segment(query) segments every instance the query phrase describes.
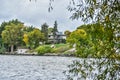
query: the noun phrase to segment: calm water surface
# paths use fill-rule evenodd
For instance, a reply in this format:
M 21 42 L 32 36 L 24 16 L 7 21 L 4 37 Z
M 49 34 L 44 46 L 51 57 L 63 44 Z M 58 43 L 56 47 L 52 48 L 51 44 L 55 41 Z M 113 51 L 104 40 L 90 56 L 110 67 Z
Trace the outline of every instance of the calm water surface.
M 5 55 L 0 55 L 0 80 L 65 80 L 66 78 L 63 72 L 64 71 L 68 69 L 67 65 L 71 64 L 73 60 L 75 60 L 78 58 L 69 57 L 65 57 L 49 56 L 21 56 Z

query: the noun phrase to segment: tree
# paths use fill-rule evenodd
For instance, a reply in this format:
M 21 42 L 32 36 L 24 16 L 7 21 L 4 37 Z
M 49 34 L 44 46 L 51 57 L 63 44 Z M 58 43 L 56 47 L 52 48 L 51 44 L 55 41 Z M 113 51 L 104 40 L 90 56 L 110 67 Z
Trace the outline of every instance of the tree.
M 23 35 L 22 31 L 24 26 L 23 24 L 15 24 L 11 23 L 11 24 L 5 26 L 5 30 L 3 31 L 2 32 L 2 36 L 3 42 L 9 44 L 11 47 L 11 54 L 13 52 L 14 46 L 15 45 L 19 44 L 20 42 L 21 40 L 22 42 L 22 33 Z
M 53 34 L 57 35 L 56 34 L 57 31 L 58 33 L 57 25 L 58 27 L 57 21 L 55 21 L 53 30 Z
M 49 41 L 48 40 L 48 27 L 47 23 L 44 23 L 41 27 L 41 32 L 44 33 L 45 38 L 45 42 Z
M 81 57 L 85 57 L 84 53 L 85 55 L 85 53 L 82 52 L 87 48 L 88 45 L 88 48 L 89 48 L 88 44 L 89 46 L 88 40 L 87 39 L 88 35 L 84 29 L 78 29 L 72 32 L 71 33 L 69 36 L 68 38 L 67 36 L 67 42 L 71 44 L 69 45 L 73 45 L 76 44 L 76 48 L 77 52 L 76 51 L 76 56 Z M 85 48 L 85 46 L 86 46 L 86 47 Z
M 6 26 L 11 24 L 11 23 L 16 25 L 19 24 L 24 24 L 17 19 L 13 20 L 15 19 L 11 20 L 8 22 L 2 22 L 2 24 L 0 26 L 0 34 L 3 34 L 2 33 L 2 31 L 6 29 L 5 28 Z M 2 36 L 0 35 L 0 39 Z
M 0 27 L 0 38 L 2 38 L 1 34 L 2 32 L 5 28 L 5 27 L 8 23 L 7 22 L 3 22 Z
M 7 22 L 3 22 L 0 26 L 0 43 L 1 53 L 5 52 L 3 50 L 3 48 L 7 48 L 4 46 L 4 44 L 2 39 L 2 35 L 1 35 L 3 30 L 5 30 L 5 26 L 7 25 Z M 6 49 L 4 49 L 4 50 L 5 50 Z
M 48 28 L 48 34 L 52 34 L 53 32 L 53 28 Z
M 57 25 L 57 21 L 55 21 L 53 31 L 54 43 L 55 43 L 56 38 L 58 30 L 57 27 L 58 23 Z
M 19 24 L 25 24 L 17 19 L 13 19 L 9 21 L 8 24 L 11 24 L 12 23 L 16 25 Z
M 69 30 L 67 30 L 63 33 L 67 36 L 65 37 L 69 37 L 71 33 Z
M 17 24 L 24 24 L 17 19 L 14 19 L 7 22 L 2 22 L 1 26 L 0 26 L 0 38 L 2 42 L 1 43 L 5 48 L 7 50 L 9 47 L 8 47 L 8 43 L 3 43 L 2 36 L 1 34 L 2 34 L 2 31 L 4 31 L 5 30 L 5 28 L 7 25 L 15 24 L 16 26 Z M 23 42 L 22 39 L 20 39 L 20 37 L 19 37 L 19 43 L 17 43 L 22 45 L 22 43 Z M 19 35 L 22 35 L 22 34 L 19 34 Z M 21 37 L 22 38 L 22 37 Z M 8 50 L 9 51 L 9 50 Z
M 23 36 L 23 40 L 25 43 L 27 47 L 29 44 L 29 39 L 27 34 L 25 33 Z
M 44 35 L 39 29 L 36 28 L 32 31 L 24 34 L 23 42 L 24 41 L 27 47 L 30 47 L 30 49 L 37 48 L 35 47 L 39 46 L 39 42 L 43 42 L 45 40 Z
M 25 32 L 30 32 L 34 30 L 36 28 L 32 26 L 26 26 L 24 29 Z

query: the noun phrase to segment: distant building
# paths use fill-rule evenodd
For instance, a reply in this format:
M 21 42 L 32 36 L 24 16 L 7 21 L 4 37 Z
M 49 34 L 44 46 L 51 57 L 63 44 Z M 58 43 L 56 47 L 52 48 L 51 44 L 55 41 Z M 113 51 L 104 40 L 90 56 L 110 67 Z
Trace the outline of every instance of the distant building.
M 53 34 L 54 33 L 48 34 L 48 42 L 55 43 L 64 43 L 66 39 L 66 36 L 61 32 L 57 32 L 55 37 Z

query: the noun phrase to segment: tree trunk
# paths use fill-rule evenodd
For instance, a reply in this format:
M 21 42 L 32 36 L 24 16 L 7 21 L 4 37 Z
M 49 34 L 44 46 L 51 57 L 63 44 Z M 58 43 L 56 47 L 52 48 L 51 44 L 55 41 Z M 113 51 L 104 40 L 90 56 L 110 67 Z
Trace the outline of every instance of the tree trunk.
M 14 45 L 11 45 L 11 53 L 13 53 Z

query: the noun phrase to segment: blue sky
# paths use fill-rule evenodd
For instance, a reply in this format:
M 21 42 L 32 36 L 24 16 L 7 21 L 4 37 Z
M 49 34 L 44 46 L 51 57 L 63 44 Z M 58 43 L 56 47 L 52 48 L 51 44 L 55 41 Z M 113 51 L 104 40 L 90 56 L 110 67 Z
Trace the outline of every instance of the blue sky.
M 30 2 L 29 0 L 0 0 L 0 24 L 4 21 L 8 21 L 12 19 L 17 19 L 25 23 L 25 25 L 32 25 L 38 27 L 39 29 L 41 25 L 46 22 L 50 27 L 52 27 L 54 23 L 54 22 L 56 19 L 58 23 L 58 27 L 59 31 L 63 31 L 62 32 L 66 30 L 70 30 L 71 31 L 75 30 L 78 26 L 83 24 L 84 23 L 80 20 L 72 20 L 68 18 L 71 16 L 71 13 L 67 11 L 67 8 L 66 10 L 69 0 L 55 0 L 55 2 L 53 4 L 54 9 L 53 11 L 49 13 L 48 10 L 49 4 L 49 0 L 37 0 L 37 2 L 34 1 L 34 0 Z

